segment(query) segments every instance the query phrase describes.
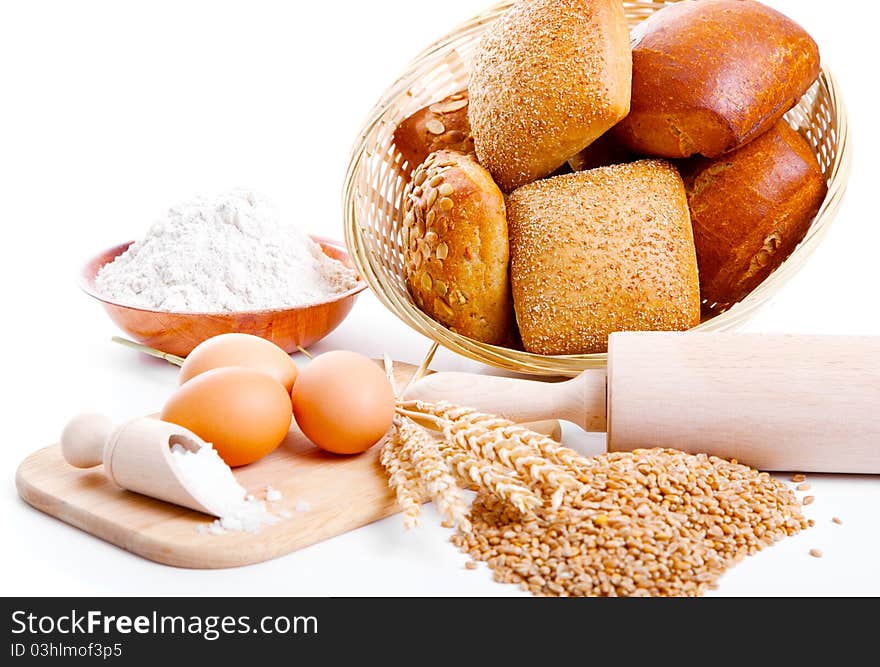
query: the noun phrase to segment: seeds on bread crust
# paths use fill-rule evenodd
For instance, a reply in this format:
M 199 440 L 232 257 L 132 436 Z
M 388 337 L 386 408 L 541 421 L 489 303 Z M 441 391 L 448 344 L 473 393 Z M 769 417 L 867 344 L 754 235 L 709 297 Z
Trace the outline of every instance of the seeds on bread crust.
M 442 135 L 446 130 L 445 126 L 441 120 L 435 118 L 432 118 L 425 123 L 425 126 L 428 131 L 429 132 L 436 135 Z
M 433 103 L 415 112 L 399 124 L 394 133 L 394 143 L 403 158 L 400 164 L 402 172 L 410 174 L 431 154 L 440 150 L 450 150 L 466 154 L 474 154 L 474 148 L 468 113 L 470 100 L 466 90 L 462 90 L 448 97 Z
M 416 168 L 404 195 L 406 199 L 402 235 L 407 285 L 415 303 L 421 310 L 446 327 L 481 341 L 499 345 L 508 339 L 513 319 L 507 270 L 509 256 L 504 198 L 489 174 L 470 156 L 449 151 L 441 151 L 433 154 Z
M 443 242 L 444 251 L 437 252 L 440 245 L 439 236 L 432 228 L 437 219 L 438 186 L 447 189 L 444 176 L 451 166 L 439 166 L 433 154 L 425 163 L 419 166 L 413 174 L 412 184 L 416 186 L 406 195 L 408 206 L 416 212 L 413 216 L 407 215 L 404 220 L 404 225 L 411 237 L 409 260 L 406 266 L 410 286 L 420 287 L 423 292 L 428 293 L 435 291 L 433 269 L 435 274 L 442 271 L 442 262 L 431 265 L 431 261 L 436 255 L 438 260 L 446 259 L 448 255 L 448 246 Z M 425 308 L 427 303 L 432 304 L 436 310 L 446 317 L 452 317 L 451 308 L 442 298 L 448 290 L 444 282 L 438 281 L 442 288 L 436 288 L 438 298 L 426 301 L 423 294 L 414 294 L 415 299 L 420 308 Z
M 469 104 L 469 100 L 465 99 L 458 99 L 443 103 L 438 103 L 434 104 L 429 107 L 430 111 L 436 114 L 446 114 L 455 112 L 463 109 Z

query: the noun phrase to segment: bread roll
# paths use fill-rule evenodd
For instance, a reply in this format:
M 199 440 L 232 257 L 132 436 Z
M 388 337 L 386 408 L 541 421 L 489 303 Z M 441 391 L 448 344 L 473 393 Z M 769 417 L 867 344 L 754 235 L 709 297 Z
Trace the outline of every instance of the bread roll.
M 806 234 L 827 193 L 826 182 L 810 146 L 783 121 L 779 121 L 771 130 L 739 150 L 713 160 L 697 158 L 682 163 L 681 168 L 688 196 L 697 250 L 704 310 L 718 312 L 741 300 L 769 276 L 794 250 Z
M 430 154 L 439 150 L 451 150 L 467 154 L 474 154 L 474 145 L 468 115 L 469 96 L 466 89 L 421 109 L 400 123 L 394 134 L 394 143 L 404 159 L 402 167 L 407 176 L 418 166 L 424 162 Z
M 477 156 L 505 192 L 550 174 L 608 130 L 628 113 L 632 72 L 629 35 L 621 0 L 524 0 L 515 5 L 486 31 L 477 50 L 470 79 L 470 119 Z
M 634 35 L 632 107 L 629 115 L 614 131 L 634 152 L 669 158 L 683 158 L 698 154 L 714 158 L 743 145 L 766 131 L 796 104 L 818 76 L 820 64 L 819 51 L 814 41 L 801 27 L 780 13 L 752 0 L 701 0 L 673 3 L 654 14 L 637 28 Z
M 405 271 L 408 288 L 417 306 L 428 315 L 453 331 L 482 342 L 501 345 L 512 340 L 513 313 L 508 274 L 509 255 L 507 226 L 504 197 L 489 173 L 469 155 L 439 150 L 415 170 L 408 190 L 403 235 L 405 249 Z
M 700 300 L 696 256 L 683 183 L 675 167 L 666 161 L 648 160 L 591 170 L 532 183 L 513 192 L 507 200 L 511 250 L 511 282 L 517 318 L 525 349 L 536 354 L 557 355 L 606 352 L 609 334 L 619 331 L 687 330 L 700 322 Z

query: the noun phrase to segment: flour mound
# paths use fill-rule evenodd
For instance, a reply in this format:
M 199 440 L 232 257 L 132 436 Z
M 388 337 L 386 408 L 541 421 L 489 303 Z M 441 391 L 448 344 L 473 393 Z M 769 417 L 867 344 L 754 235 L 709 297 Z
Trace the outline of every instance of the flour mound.
M 218 535 L 234 532 L 259 533 L 264 526 L 278 523 L 280 518 L 268 510 L 265 503 L 257 500 L 240 485 L 229 468 L 209 443 L 194 452 L 176 443 L 171 450 L 171 460 L 191 495 L 218 518 L 210 524 L 199 524 L 198 532 Z
M 170 209 L 165 216 L 154 224 L 146 236 L 101 270 L 96 277 L 96 288 L 106 298 L 125 305 L 166 312 L 205 313 L 224 313 L 297 307 L 326 300 L 357 287 L 357 273 L 323 253 L 319 245 L 293 226 L 282 222 L 274 208 L 262 197 L 250 191 L 236 190 L 212 199 L 200 198 Z

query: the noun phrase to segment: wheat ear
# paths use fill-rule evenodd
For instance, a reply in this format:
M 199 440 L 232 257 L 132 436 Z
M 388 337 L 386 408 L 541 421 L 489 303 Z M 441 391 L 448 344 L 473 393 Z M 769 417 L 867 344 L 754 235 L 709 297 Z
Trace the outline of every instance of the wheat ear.
M 439 443 L 423 428 L 407 417 L 398 416 L 397 421 L 404 449 L 429 496 L 435 503 L 441 515 L 464 532 L 470 532 L 471 524 L 467 517 L 468 509 L 456 480 L 440 451 Z
M 419 411 L 434 415 L 442 420 L 446 440 L 464 449 L 469 449 L 478 455 L 516 471 L 525 482 L 548 491 L 554 508 L 561 503 L 565 490 L 579 488 L 580 484 L 568 468 L 550 461 L 542 456 L 541 451 L 522 435 L 531 432 L 521 428 L 511 429 L 515 425 L 510 421 L 443 402 L 435 403 L 414 402 L 410 405 Z M 540 434 L 533 434 L 537 438 L 541 438 Z
M 539 496 L 533 491 L 523 484 L 505 468 L 497 464 L 474 455 L 471 451 L 461 449 L 457 446 L 442 442 L 439 446 L 442 455 L 450 468 L 458 477 L 461 483 L 468 487 L 475 485 L 481 490 L 489 492 L 511 505 L 524 514 L 530 513 L 543 504 Z
M 410 529 L 419 526 L 421 514 L 421 498 L 423 486 L 414 468 L 412 461 L 408 458 L 403 437 L 397 423 L 395 423 L 383 447 L 380 458 L 381 464 L 388 474 L 388 486 L 394 490 L 398 504 L 403 511 L 405 528 Z
M 522 442 L 537 452 L 548 461 L 565 468 L 571 472 L 579 479 L 584 472 L 592 466 L 590 460 L 573 450 L 560 444 L 548 436 L 531 431 L 511 421 L 500 429 L 506 438 Z

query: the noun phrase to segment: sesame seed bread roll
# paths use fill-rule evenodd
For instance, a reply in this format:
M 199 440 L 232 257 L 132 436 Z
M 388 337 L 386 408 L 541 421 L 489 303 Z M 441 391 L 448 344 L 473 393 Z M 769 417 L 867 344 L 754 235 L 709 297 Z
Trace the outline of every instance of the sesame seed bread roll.
M 467 90 L 463 90 L 423 108 L 402 121 L 395 131 L 393 141 L 404 160 L 402 167 L 407 176 L 417 167 L 425 161 L 430 154 L 439 150 L 451 150 L 467 154 L 474 154 L 474 146 L 468 115 L 469 98 Z
M 514 191 L 507 199 L 511 254 L 511 283 L 517 318 L 525 350 L 538 354 L 561 355 L 605 352 L 610 333 L 621 331 L 686 330 L 700 323 L 700 298 L 696 254 L 684 187 L 676 167 L 665 161 L 645 160 L 627 164 L 604 167 L 536 182 Z
M 812 38 L 797 24 L 782 14 L 754 0 L 701 0 L 697 2 L 677 2 L 665 7 L 643 22 L 634 32 L 632 97 L 631 114 L 614 131 L 631 150 L 646 155 L 671 158 L 683 158 L 698 154 L 708 157 L 717 157 L 747 143 L 769 129 L 798 101 L 817 78 L 820 66 L 819 50 Z
M 505 198 L 489 174 L 472 156 L 446 151 L 440 151 L 433 154 L 415 170 L 406 196 L 403 240 L 405 247 L 405 272 L 408 289 L 418 307 L 436 321 L 456 332 L 482 342 L 499 345 L 509 343 L 513 335 L 513 312 L 508 273 L 509 259 Z
M 827 193 L 827 185 L 815 156 L 806 141 L 783 121 L 779 121 L 770 131 L 738 150 L 716 159 L 694 158 L 680 165 L 688 196 L 700 270 L 701 290 L 707 311 L 716 311 L 729 307 L 748 295 L 788 258 L 805 236 Z
M 477 50 L 470 79 L 470 119 L 478 160 L 490 171 L 505 193 L 550 174 L 612 127 L 628 113 L 631 83 L 631 58 L 629 34 L 621 0 L 524 0 L 515 5 L 487 30 Z

